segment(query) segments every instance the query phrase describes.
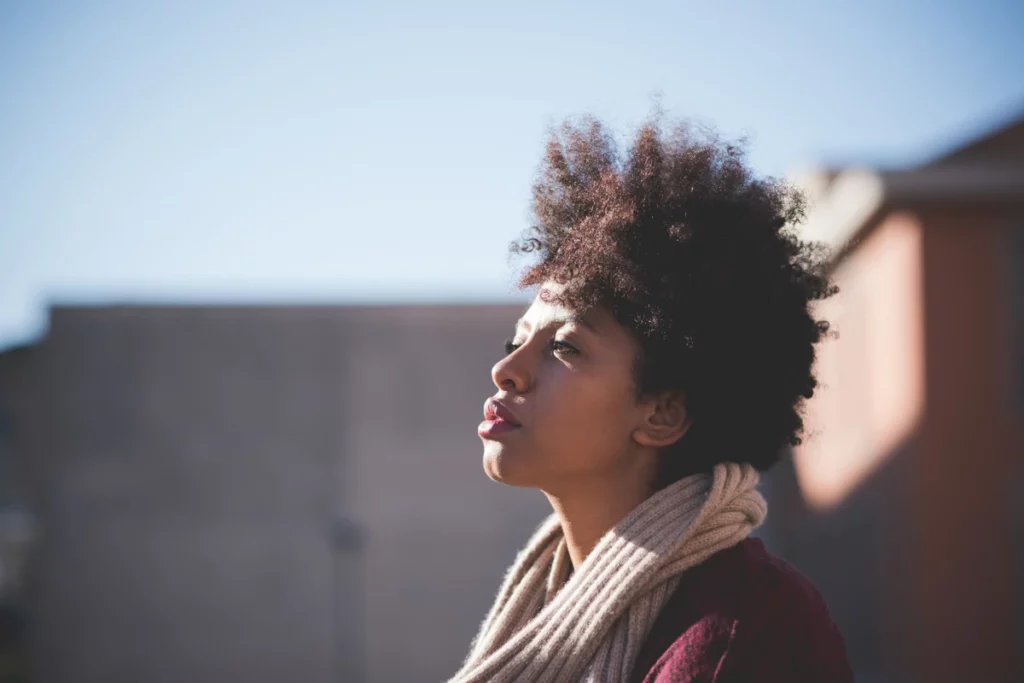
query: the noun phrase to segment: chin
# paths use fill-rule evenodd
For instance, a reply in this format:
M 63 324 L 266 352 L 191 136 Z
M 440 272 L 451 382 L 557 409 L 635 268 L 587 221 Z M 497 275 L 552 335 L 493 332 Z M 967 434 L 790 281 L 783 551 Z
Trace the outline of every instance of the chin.
M 528 463 L 518 458 L 501 444 L 491 441 L 485 441 L 482 460 L 483 468 L 487 476 L 494 481 L 511 486 L 533 488 L 538 488 L 538 483 L 529 471 Z

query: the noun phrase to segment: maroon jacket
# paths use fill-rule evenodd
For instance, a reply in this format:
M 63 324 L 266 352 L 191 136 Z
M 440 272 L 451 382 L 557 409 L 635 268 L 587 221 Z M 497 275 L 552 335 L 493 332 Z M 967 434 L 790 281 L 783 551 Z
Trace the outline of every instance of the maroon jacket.
M 685 574 L 656 621 L 637 658 L 629 683 L 852 683 L 853 679 L 843 640 L 818 592 L 796 568 L 768 552 L 760 539 L 751 538 L 716 554 Z

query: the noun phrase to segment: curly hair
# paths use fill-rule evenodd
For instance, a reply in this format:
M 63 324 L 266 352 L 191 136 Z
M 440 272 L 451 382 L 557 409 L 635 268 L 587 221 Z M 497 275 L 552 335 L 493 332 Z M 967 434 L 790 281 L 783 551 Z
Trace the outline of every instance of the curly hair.
M 603 305 L 635 336 L 641 349 L 634 368 L 637 397 L 676 390 L 684 392 L 692 426 L 662 461 L 661 485 L 724 461 L 748 462 L 763 472 L 779 461 L 786 446 L 801 443 L 803 401 L 812 396 L 817 385 L 812 369 L 816 344 L 828 330 L 828 323 L 814 319 L 808 304 L 838 291 L 828 278 L 825 246 L 800 240 L 794 229 L 805 213 L 801 193 L 775 178 L 756 178 L 746 164 L 743 143 L 724 142 L 713 131 L 677 121 L 666 131 L 657 115 L 642 125 L 623 159 L 606 127 L 589 115 L 552 131 L 532 197 L 533 225 L 510 247 L 514 253 L 532 253 L 540 257 L 523 271 L 518 286 L 527 288 L 550 280 L 565 285 L 557 301 L 581 310 Z

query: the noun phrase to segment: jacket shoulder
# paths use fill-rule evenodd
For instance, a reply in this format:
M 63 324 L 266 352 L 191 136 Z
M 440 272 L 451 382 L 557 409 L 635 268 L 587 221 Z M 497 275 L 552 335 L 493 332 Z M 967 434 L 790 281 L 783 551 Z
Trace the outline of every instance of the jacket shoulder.
M 817 681 L 852 682 L 843 640 L 816 588 L 795 567 L 768 552 L 759 539 L 750 538 L 721 552 L 685 574 L 663 610 L 639 654 L 633 680 L 649 683 L 730 683 L 737 680 L 752 683 Z

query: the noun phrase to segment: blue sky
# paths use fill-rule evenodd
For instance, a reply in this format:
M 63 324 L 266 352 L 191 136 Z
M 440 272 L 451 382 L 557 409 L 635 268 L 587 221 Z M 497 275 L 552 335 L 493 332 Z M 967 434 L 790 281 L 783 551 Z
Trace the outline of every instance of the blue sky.
M 647 2 L 384 3 L 324 2 L 5 2 L 0 9 L 0 347 L 32 338 L 43 330 L 47 303 L 469 301 L 508 299 L 512 294 L 507 245 L 527 224 L 528 196 L 548 126 L 571 114 L 594 113 L 622 131 L 644 120 L 656 91 L 668 113 L 712 123 L 728 136 L 750 135 L 750 160 L 761 172 L 778 175 L 807 162 L 913 164 L 1024 110 L 1024 2 Z

